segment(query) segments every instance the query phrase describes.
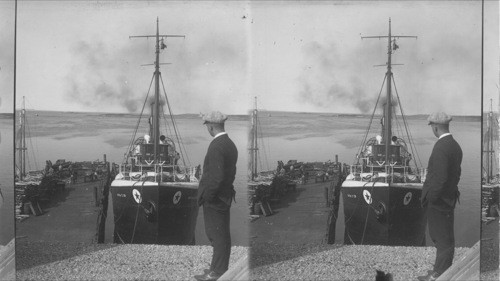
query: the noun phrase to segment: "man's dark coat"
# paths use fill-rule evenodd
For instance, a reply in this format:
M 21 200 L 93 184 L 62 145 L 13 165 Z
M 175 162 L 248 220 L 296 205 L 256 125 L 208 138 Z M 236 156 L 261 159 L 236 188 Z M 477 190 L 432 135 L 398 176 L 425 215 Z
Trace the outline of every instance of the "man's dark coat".
M 233 184 L 236 172 L 236 165 L 238 154 L 236 147 L 226 133 L 212 140 L 208 148 L 208 150 L 204 160 L 202 177 L 199 185 L 198 196 L 198 204 L 201 205 L 205 202 L 209 202 L 212 203 L 217 202 L 217 198 L 230 205 L 234 195 L 234 188 Z
M 457 200 L 459 196 L 458 185 L 461 173 L 462 151 L 459 145 L 450 134 L 437 141 L 434 147 L 428 163 L 428 173 L 423 188 L 421 200 L 423 206 L 427 206 L 428 204 L 437 209 L 446 210 L 450 210 L 454 209 Z

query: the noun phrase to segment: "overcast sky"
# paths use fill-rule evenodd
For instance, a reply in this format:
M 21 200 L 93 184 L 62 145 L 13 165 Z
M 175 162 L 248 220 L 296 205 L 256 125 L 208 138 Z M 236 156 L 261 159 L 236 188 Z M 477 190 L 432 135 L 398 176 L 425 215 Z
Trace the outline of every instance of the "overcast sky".
M 254 25 L 252 29 L 253 85 L 252 92 L 258 96 L 262 107 L 281 110 L 339 112 L 354 113 L 358 112 L 371 113 L 382 84 L 386 69 L 375 65 L 385 64 L 387 60 L 387 39 L 361 39 L 361 36 L 388 35 L 388 18 L 392 19 L 392 35 L 416 35 L 418 39 L 401 39 L 396 41 L 400 48 L 393 54 L 393 63 L 405 64 L 392 68 L 399 96 L 406 113 L 415 114 L 442 110 L 454 114 L 480 115 L 481 101 L 481 1 L 441 1 L 427 2 L 423 1 L 353 2 L 331 2 L 323 1 L 315 4 L 305 3 L 292 3 L 284 6 L 260 2 L 252 6 Z M 485 33 L 487 48 L 485 56 L 485 93 L 497 95 L 498 71 L 498 1 L 486 1 Z
M 453 114 L 479 115 L 481 103 L 481 1 L 449 1 L 427 2 L 423 1 L 385 2 L 338 1 L 302 2 L 189 2 L 89 1 L 85 2 L 61 1 L 19 1 L 18 6 L 17 97 L 26 96 L 33 108 L 44 110 L 113 112 L 137 112 L 142 106 L 153 72 L 152 66 L 140 66 L 154 61 L 154 39 L 129 39 L 129 35 L 147 35 L 155 33 L 157 16 L 160 21 L 160 34 L 186 34 L 186 39 L 172 38 L 167 39 L 168 48 L 161 53 L 160 60 L 172 64 L 162 66 L 163 81 L 175 113 L 195 113 L 219 110 L 231 114 L 244 114 L 252 105 L 253 96 L 258 96 L 260 108 L 271 110 L 348 113 L 370 113 L 381 87 L 385 71 L 385 67 L 372 67 L 387 62 L 387 40 L 361 40 L 361 36 L 388 35 L 388 18 L 392 18 L 392 35 L 416 35 L 418 39 L 401 39 L 396 42 L 400 47 L 393 56 L 393 62 L 404 64 L 393 69 L 397 90 L 406 113 L 413 114 L 443 110 Z M 485 1 L 485 105 L 490 95 L 498 105 L 498 1 Z M 13 23 L 13 16 L 8 17 L 11 4 L 1 1 L 2 21 Z M 2 67 L 2 91 L 8 95 L 10 88 L 4 79 L 7 75 Z M 2 93 L 0 110 L 7 111 L 8 98 Z M 2 61 L 12 58 L 2 42 Z M 9 35 L 2 24 L 2 38 Z
M 163 81 L 174 113 L 199 113 L 217 109 L 231 113 L 246 113 L 248 96 L 247 59 L 247 22 L 241 18 L 247 13 L 245 2 L 146 2 L 126 1 L 120 2 L 92 1 L 84 2 L 64 1 L 44 2 L 19 2 L 18 13 L 18 73 L 17 91 L 18 97 L 26 96 L 37 109 L 47 109 L 71 111 L 134 112 L 140 110 L 147 93 L 154 70 L 153 66 L 140 66 L 154 61 L 154 39 L 129 39 L 129 35 L 150 35 L 156 33 L 156 20 L 159 16 L 160 34 L 186 35 L 186 38 L 167 38 L 167 48 L 160 55 L 160 61 L 172 64 L 161 66 Z
M 1 1 L 0 4 L 0 92 L 0 112 L 4 113 L 13 111 L 13 105 L 14 101 L 13 97 L 14 93 L 14 36 L 15 32 L 14 25 L 14 15 L 15 17 L 14 1 Z

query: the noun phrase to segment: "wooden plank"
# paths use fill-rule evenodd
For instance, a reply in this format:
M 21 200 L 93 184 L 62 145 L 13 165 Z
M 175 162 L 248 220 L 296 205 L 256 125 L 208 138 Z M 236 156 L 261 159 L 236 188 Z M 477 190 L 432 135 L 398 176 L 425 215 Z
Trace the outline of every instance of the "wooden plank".
M 265 216 L 269 216 L 273 214 L 273 212 L 271 207 L 268 201 L 263 201 L 261 205 L 262 211 Z
M 466 254 L 453 263 L 451 267 L 442 274 L 436 281 L 453 280 L 479 280 L 480 253 L 480 242 L 478 241 L 475 245 L 466 252 Z
M 0 280 L 15 280 L 15 239 L 12 239 L 8 244 L 0 249 Z
M 241 258 L 232 266 L 217 280 L 219 280 L 223 281 L 224 280 L 233 280 L 238 281 L 249 280 L 249 272 L 248 259 L 248 255 L 245 255 L 245 256 Z

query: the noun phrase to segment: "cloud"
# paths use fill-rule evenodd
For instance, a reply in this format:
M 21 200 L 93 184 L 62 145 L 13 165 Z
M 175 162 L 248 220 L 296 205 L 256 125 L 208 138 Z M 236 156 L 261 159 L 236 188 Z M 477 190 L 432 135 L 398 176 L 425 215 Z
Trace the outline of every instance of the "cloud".
M 74 59 L 74 63 L 71 67 L 71 71 L 66 76 L 66 94 L 65 96 L 68 101 L 79 103 L 88 107 L 92 107 L 101 109 L 112 108 L 118 106 L 125 109 L 129 112 L 136 112 L 140 104 L 140 99 L 134 96 L 134 91 L 129 85 L 128 79 L 126 58 L 132 54 L 132 48 L 122 48 L 115 46 L 111 48 L 107 46 L 101 41 L 92 44 L 84 41 L 80 41 L 71 46 L 71 52 Z
M 160 96 L 164 105 L 163 92 L 164 87 L 170 103 L 174 108 L 174 113 L 203 111 L 207 107 L 214 106 L 230 107 L 228 103 L 232 94 L 243 92 L 246 74 L 246 52 L 243 35 L 233 36 L 233 40 L 220 40 L 221 34 L 209 34 L 191 39 L 168 38 L 165 42 L 168 47 L 160 52 L 160 62 L 171 64 L 161 66 Z M 66 78 L 66 99 L 89 107 L 93 107 L 100 111 L 106 111 L 106 106 L 125 109 L 129 112 L 136 112 L 142 107 L 149 81 L 147 76 L 152 74 L 153 66 L 139 67 L 142 63 L 151 63 L 154 58 L 154 40 L 149 39 L 125 44 L 96 41 L 88 42 L 82 40 L 72 45 L 71 53 L 74 58 L 74 63 Z M 153 96 L 154 88 L 154 83 L 150 90 L 149 97 Z
M 367 113 L 371 111 L 377 99 L 377 95 L 366 91 L 364 83 L 358 76 L 349 74 L 349 72 L 354 73 L 349 65 L 353 60 L 340 54 L 335 43 L 320 43 L 315 41 L 306 45 L 303 49 L 303 54 L 307 65 L 302 71 L 298 79 L 300 87 L 299 96 L 300 101 L 308 103 L 324 108 L 328 108 L 331 110 L 332 106 L 341 104 L 345 107 L 353 107 L 361 113 Z M 355 49 L 351 56 L 355 57 L 359 55 Z

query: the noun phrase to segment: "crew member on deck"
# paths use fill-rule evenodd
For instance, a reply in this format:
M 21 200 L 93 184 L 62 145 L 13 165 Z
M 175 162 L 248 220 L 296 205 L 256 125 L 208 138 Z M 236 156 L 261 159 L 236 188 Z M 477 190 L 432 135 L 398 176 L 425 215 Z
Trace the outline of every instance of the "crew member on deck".
M 452 265 L 455 245 L 454 232 L 454 208 L 459 198 L 458 183 L 460 179 L 461 171 L 462 151 L 459 145 L 454 139 L 449 131 L 449 122 L 453 119 L 444 112 L 430 114 L 428 120 L 434 135 L 439 139 L 435 144 L 428 163 L 428 171 L 422 192 L 421 201 L 423 207 L 426 208 L 429 232 L 430 236 L 436 247 L 436 257 L 433 270 L 429 270 L 427 276 L 419 276 L 417 280 L 435 280 Z
M 206 234 L 213 247 L 213 253 L 210 268 L 205 270 L 205 274 L 193 276 L 198 280 L 216 280 L 228 270 L 229 261 L 231 249 L 231 241 L 229 225 L 230 223 L 230 207 L 235 195 L 233 183 L 235 178 L 237 157 L 238 153 L 235 145 L 225 132 L 224 123 L 227 118 L 227 116 L 217 111 L 203 116 L 204 123 L 207 127 L 209 134 L 213 137 L 204 160 L 202 177 L 199 184 L 198 195 L 198 205 L 203 205 L 203 209 Z

